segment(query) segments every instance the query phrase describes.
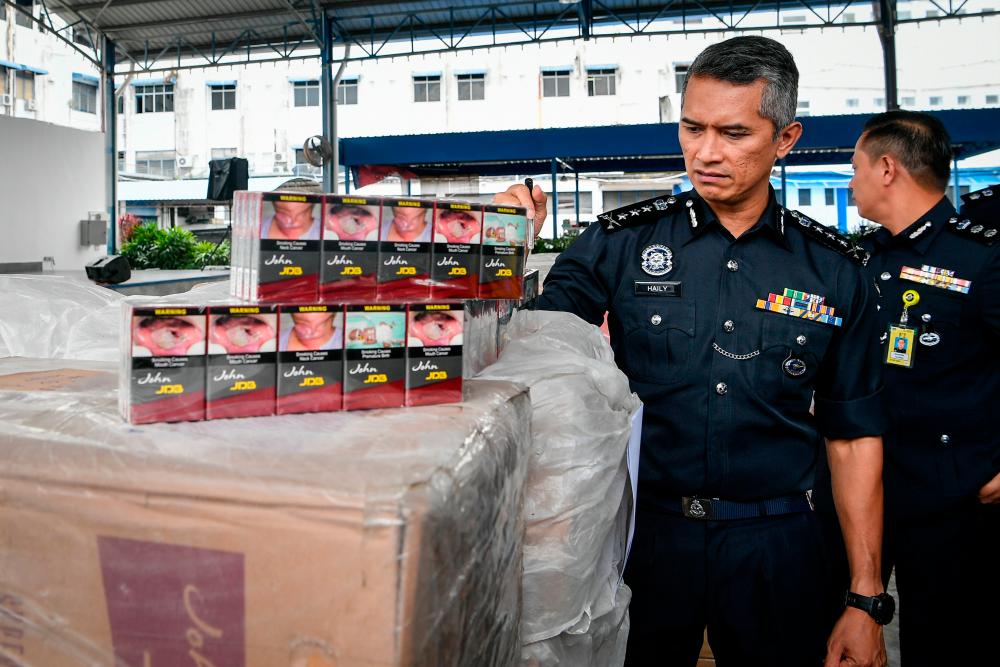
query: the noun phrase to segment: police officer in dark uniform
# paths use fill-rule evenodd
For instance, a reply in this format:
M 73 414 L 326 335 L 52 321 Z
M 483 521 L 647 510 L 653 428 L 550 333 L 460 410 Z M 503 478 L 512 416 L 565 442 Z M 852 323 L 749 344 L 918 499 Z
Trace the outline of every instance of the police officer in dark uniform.
M 971 613 L 985 604 L 994 610 L 1000 591 L 1000 544 L 1000 440 L 995 411 L 1000 403 L 1000 215 L 988 213 L 1000 189 L 971 193 L 960 216 L 945 196 L 952 156 L 950 141 L 944 126 L 930 114 L 896 110 L 870 118 L 855 149 L 852 187 L 860 215 L 880 224 L 862 239 L 871 256 L 865 270 L 879 292 L 878 314 L 890 429 L 885 435 L 884 485 L 886 514 L 883 553 L 884 582 L 894 565 L 899 599 L 900 647 L 903 667 L 926 665 L 1000 665 L 992 644 L 1000 613 Z M 834 546 L 838 535 L 835 518 L 824 513 L 829 502 L 828 487 L 820 482 L 815 498 L 821 514 L 829 517 Z M 843 596 L 844 579 L 830 597 Z
M 598 326 L 606 313 L 617 362 L 645 404 L 640 466 L 636 536 L 624 579 L 633 590 L 627 665 L 694 666 L 706 631 L 719 667 L 794 667 L 826 664 L 885 664 L 880 624 L 861 609 L 847 609 L 830 636 L 822 602 L 828 570 L 820 529 L 807 497 L 825 436 L 851 557 L 853 591 L 868 600 L 884 592 L 880 578 L 882 413 L 874 293 L 860 273 L 861 252 L 841 235 L 779 204 L 768 182 L 775 160 L 790 152 L 802 131 L 795 118 L 798 73 L 790 53 L 775 40 L 742 36 L 707 48 L 689 68 L 679 132 L 692 191 L 642 202 L 601 215 L 556 261 L 538 299 L 538 308 L 569 311 Z M 542 208 L 545 195 L 516 185 L 497 199 Z

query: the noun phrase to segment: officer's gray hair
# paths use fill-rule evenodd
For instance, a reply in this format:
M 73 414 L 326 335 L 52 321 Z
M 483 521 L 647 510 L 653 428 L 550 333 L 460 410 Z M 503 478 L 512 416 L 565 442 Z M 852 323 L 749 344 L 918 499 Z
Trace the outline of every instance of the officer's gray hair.
M 783 129 L 794 122 L 797 105 L 798 70 L 791 54 L 783 45 L 773 39 L 757 36 L 739 36 L 710 46 L 701 52 L 689 68 L 682 88 L 682 105 L 688 82 L 694 76 L 703 76 L 738 85 L 749 85 L 760 79 L 765 81 L 759 112 L 760 116 L 771 121 L 775 127 L 773 139 L 777 139 Z

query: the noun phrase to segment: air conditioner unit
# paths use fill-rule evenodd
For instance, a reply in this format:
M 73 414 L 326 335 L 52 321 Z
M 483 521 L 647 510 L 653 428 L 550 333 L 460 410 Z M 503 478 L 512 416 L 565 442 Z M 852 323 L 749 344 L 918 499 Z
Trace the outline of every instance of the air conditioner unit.
M 10 107 L 14 104 L 14 99 L 13 95 L 9 94 L 0 94 L 0 106 Z
M 187 167 L 191 165 L 192 161 L 192 157 L 181 155 L 176 156 L 176 162 L 177 166 L 182 167 Z
M 25 109 L 28 111 L 36 111 L 37 108 L 35 100 L 26 100 L 25 103 Z

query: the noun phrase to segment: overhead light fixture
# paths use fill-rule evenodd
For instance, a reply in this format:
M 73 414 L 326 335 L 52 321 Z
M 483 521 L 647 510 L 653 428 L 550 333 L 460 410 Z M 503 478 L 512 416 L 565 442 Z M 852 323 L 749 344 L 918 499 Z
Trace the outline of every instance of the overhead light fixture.
M 576 4 L 580 2 L 582 0 L 559 0 L 560 5 L 561 4 Z

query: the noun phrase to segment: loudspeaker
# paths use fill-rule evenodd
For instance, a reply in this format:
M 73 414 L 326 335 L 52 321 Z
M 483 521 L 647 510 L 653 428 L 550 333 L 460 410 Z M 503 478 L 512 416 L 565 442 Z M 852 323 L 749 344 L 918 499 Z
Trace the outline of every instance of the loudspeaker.
M 100 283 L 118 284 L 128 280 L 131 276 L 131 268 L 129 262 L 125 257 L 116 255 L 111 255 L 99 259 L 85 266 L 87 278 Z
M 234 191 L 244 191 L 248 189 L 249 168 L 247 158 L 233 158 L 209 161 L 210 174 L 209 175 L 207 199 L 215 201 L 232 201 Z

